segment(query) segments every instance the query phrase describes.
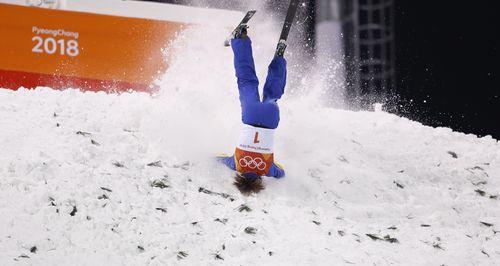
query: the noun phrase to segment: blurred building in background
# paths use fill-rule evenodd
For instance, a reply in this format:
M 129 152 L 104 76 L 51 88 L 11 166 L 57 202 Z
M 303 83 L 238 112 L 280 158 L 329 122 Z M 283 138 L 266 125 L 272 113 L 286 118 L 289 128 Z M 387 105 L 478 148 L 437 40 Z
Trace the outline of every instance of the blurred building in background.
M 345 43 L 348 68 L 349 90 L 354 97 L 358 97 L 362 106 L 370 105 L 374 102 L 384 102 L 394 92 L 395 86 L 395 50 L 393 20 L 393 0 L 342 0 L 342 9 L 344 20 Z
M 348 99 L 355 108 L 370 108 L 374 102 L 385 102 L 395 91 L 395 47 L 393 23 L 393 0 L 317 0 L 316 6 L 317 10 L 317 37 L 322 45 L 318 47 L 318 53 L 326 54 L 330 56 L 332 60 L 344 62 L 346 74 L 346 90 Z

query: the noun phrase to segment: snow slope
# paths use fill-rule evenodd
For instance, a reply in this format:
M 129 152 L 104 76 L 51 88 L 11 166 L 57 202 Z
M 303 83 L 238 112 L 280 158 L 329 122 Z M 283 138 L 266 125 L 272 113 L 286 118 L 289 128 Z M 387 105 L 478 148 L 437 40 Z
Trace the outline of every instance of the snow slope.
M 285 98 L 281 101 L 282 119 L 276 140 L 276 158 L 286 166 L 287 177 L 280 180 L 266 179 L 266 190 L 257 196 L 243 197 L 232 185 L 232 173 L 211 161 L 210 156 L 221 151 L 230 153 L 238 136 L 240 116 L 230 51 L 219 43 L 228 34 L 224 29 L 191 28 L 167 49 L 167 55 L 180 50 L 162 81 L 162 92 L 153 96 L 137 93 L 110 95 L 102 93 L 82 93 L 76 90 L 56 91 L 44 88 L 33 91 L 0 91 L 0 265 L 379 265 L 496 265 L 500 258 L 500 146 L 497 140 L 458 133 L 444 128 L 432 128 L 383 112 L 353 112 L 325 107 L 322 76 L 328 75 L 314 68 L 304 70 L 296 53 L 290 59 L 290 81 Z M 259 73 L 263 75 L 272 54 L 274 40 L 261 33 L 253 38 Z M 261 30 L 273 29 L 273 25 L 261 25 Z

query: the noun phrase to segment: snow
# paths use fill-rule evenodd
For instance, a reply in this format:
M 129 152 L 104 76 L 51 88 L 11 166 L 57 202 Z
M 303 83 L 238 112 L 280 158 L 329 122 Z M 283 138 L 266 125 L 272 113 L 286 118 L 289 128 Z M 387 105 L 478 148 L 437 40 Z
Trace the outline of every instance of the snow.
M 223 47 L 221 42 L 228 33 L 224 30 L 192 27 L 167 49 L 167 56 L 174 57 L 171 67 L 160 82 L 163 91 L 155 95 L 128 93 L 118 95 L 99 93 L 83 93 L 77 90 L 55 91 L 47 88 L 13 91 L 0 89 L 0 265 L 358 265 L 495 265 L 500 258 L 500 146 L 497 140 L 458 133 L 446 128 L 433 128 L 384 112 L 354 112 L 331 108 L 325 101 L 323 70 L 313 67 L 303 70 L 297 51 L 290 56 L 290 81 L 285 98 L 281 101 L 282 119 L 276 138 L 276 159 L 286 167 L 287 175 L 283 180 L 265 179 L 266 189 L 260 195 L 243 197 L 232 184 L 233 173 L 212 161 L 211 156 L 220 151 L 230 153 L 236 142 L 241 123 L 230 50 Z M 262 81 L 276 41 L 269 37 L 274 26 L 264 23 L 253 31 L 265 33 L 254 36 L 254 44 L 258 71 Z

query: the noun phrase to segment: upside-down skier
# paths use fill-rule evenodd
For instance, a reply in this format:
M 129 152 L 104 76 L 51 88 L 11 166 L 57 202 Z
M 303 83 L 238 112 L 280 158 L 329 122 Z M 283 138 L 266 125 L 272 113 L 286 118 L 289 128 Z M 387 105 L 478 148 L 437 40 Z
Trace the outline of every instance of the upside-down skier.
M 261 101 L 258 89 L 259 83 L 256 73 L 252 51 L 252 43 L 247 34 L 247 25 L 237 28 L 231 41 L 231 46 L 234 53 L 234 61 L 242 113 L 243 128 L 233 156 L 221 156 L 217 159 L 233 170 L 237 172 L 234 183 L 243 194 L 257 193 L 263 189 L 262 176 L 278 178 L 284 177 L 285 173 L 282 166 L 274 162 L 274 134 L 279 124 L 280 118 L 279 108 L 277 102 L 282 97 L 286 83 L 286 61 L 283 56 L 287 45 L 278 45 L 275 57 L 269 66 L 268 75 L 263 90 L 263 97 Z

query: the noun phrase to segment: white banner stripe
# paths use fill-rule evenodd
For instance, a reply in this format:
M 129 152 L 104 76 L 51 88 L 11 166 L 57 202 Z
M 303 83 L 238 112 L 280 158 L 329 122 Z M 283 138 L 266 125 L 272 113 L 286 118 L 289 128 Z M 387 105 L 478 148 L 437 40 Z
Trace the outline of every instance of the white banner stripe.
M 275 130 L 256 127 L 244 125 L 242 129 L 237 147 L 242 150 L 246 151 L 259 153 L 266 154 L 270 154 L 274 153 L 274 134 Z

